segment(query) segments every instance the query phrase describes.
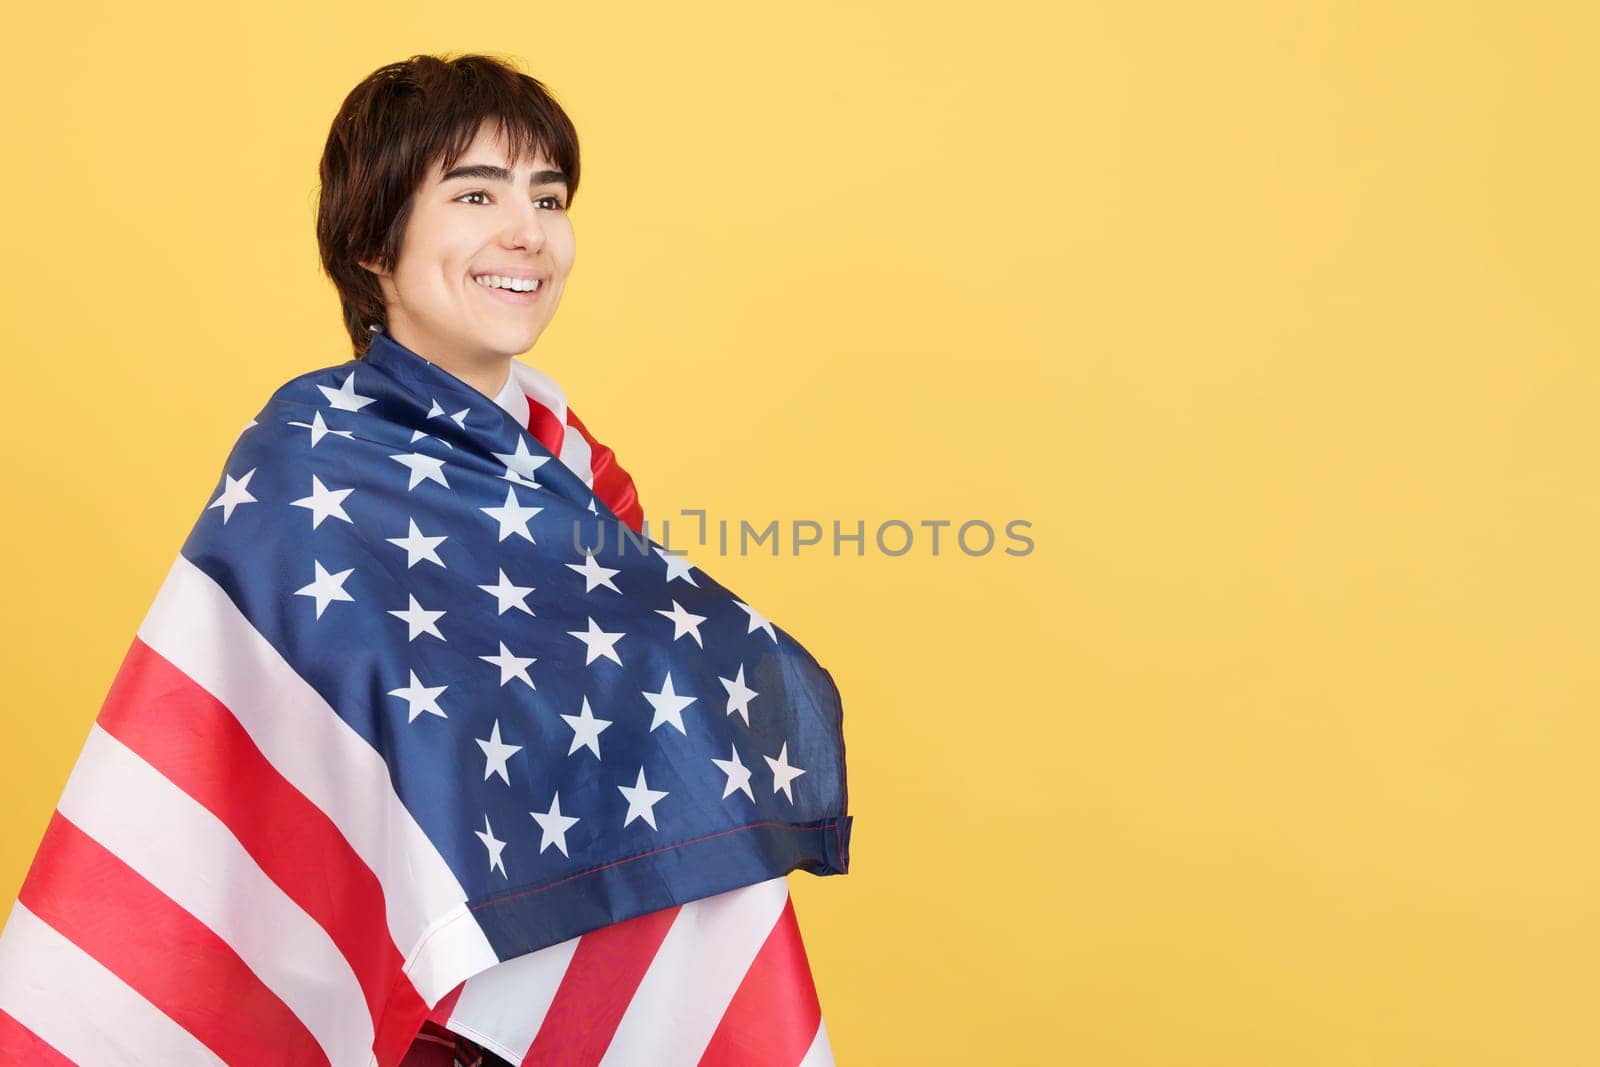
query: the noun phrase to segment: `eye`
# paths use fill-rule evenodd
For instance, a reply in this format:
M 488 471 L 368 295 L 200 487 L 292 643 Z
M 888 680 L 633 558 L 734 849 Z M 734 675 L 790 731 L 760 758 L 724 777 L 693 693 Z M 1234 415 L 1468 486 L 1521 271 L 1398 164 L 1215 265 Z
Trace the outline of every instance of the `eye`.
M 547 194 L 538 198 L 533 202 L 538 203 L 549 201 L 551 210 L 565 210 L 566 206 L 561 196 L 557 194 Z M 466 201 L 470 197 L 484 197 L 483 203 L 487 203 L 489 195 L 486 191 L 475 190 L 462 194 L 455 198 L 456 202 Z

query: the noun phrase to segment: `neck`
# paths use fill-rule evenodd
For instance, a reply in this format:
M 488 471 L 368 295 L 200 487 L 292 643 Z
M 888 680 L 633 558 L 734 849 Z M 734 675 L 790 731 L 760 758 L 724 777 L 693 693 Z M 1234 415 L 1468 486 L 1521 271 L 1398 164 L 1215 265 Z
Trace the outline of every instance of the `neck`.
M 439 346 L 415 343 L 404 328 L 397 330 L 391 327 L 390 336 L 399 343 L 468 385 L 490 399 L 496 398 L 509 380 L 511 357 L 494 357 L 473 360 L 451 353 L 433 350 Z
M 509 379 L 511 358 L 507 357 L 489 364 L 474 364 L 466 365 L 447 359 L 436 359 L 430 361 L 490 399 L 496 398 Z

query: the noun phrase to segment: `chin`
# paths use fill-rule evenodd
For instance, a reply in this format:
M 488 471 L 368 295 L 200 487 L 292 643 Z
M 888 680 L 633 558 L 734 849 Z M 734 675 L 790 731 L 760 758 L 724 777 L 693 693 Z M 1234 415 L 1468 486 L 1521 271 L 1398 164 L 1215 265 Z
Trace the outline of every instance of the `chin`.
M 504 356 L 511 357 L 521 354 L 531 349 L 543 331 L 536 328 L 497 331 L 481 338 L 483 347 Z

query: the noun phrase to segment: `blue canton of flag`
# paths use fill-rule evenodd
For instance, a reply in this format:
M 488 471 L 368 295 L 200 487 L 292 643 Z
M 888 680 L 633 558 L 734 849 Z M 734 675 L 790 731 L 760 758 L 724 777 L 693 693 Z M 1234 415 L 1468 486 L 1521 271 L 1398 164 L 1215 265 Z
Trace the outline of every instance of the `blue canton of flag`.
M 281 387 L 235 445 L 216 492 L 181 555 L 220 588 L 257 633 L 382 761 L 395 794 L 462 888 L 466 914 L 433 918 L 476 923 L 499 959 L 511 958 L 627 918 L 801 869 L 822 875 L 845 872 L 849 836 L 839 696 L 830 676 L 789 634 L 685 558 L 633 533 L 536 439 L 495 403 L 380 333 L 365 359 L 303 375 Z

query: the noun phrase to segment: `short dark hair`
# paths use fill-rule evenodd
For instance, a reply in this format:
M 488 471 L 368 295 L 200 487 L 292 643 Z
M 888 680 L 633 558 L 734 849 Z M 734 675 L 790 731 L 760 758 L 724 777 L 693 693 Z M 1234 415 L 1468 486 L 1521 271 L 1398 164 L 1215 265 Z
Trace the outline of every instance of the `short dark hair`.
M 480 54 L 457 56 L 420 54 L 375 70 L 348 94 L 333 121 L 321 160 L 316 229 L 323 268 L 337 289 L 356 358 L 364 357 L 372 337 L 369 327 L 385 323 L 385 306 L 377 276 L 360 265 L 363 260 L 391 270 L 396 261 L 414 197 L 435 159 L 448 170 L 466 150 L 485 121 L 493 122 L 507 142 L 513 166 L 525 151 L 542 151 L 566 176 L 569 205 L 579 182 L 579 146 L 574 124 L 543 84 L 498 57 Z

